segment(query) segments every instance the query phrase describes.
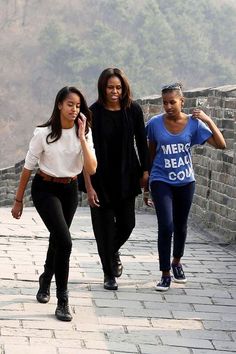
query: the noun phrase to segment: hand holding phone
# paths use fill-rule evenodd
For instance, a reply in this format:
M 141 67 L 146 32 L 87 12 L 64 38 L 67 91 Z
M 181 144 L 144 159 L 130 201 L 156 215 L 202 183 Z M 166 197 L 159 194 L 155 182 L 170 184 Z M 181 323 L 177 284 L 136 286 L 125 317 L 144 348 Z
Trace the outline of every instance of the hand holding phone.
M 81 112 L 80 113 L 78 117 L 78 123 L 79 129 L 78 133 L 80 140 L 85 139 L 85 135 L 86 121 L 87 119 L 85 115 Z

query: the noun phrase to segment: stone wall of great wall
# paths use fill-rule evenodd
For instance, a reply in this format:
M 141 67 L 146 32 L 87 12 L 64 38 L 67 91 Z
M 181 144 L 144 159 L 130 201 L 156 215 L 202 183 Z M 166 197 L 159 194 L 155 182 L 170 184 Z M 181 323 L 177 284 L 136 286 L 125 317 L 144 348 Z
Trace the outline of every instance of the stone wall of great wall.
M 194 200 L 191 211 L 191 221 L 200 227 L 207 229 L 209 233 L 213 232 L 221 238 L 225 242 L 229 242 L 236 241 L 236 131 L 236 86 L 231 85 L 214 88 L 200 89 L 190 90 L 185 92 L 185 106 L 184 111 L 189 114 L 195 106 L 201 107 L 207 114 L 211 116 L 217 125 L 222 131 L 227 143 L 227 149 L 222 151 L 214 149 L 208 145 L 198 146 L 192 149 L 193 160 L 196 179 L 196 190 Z M 25 161 L 21 161 L 10 167 L 0 170 L 0 206 L 8 206 L 12 205 L 21 170 Z M 137 100 L 142 107 L 146 121 L 152 116 L 161 112 L 162 108 L 161 96 L 152 96 Z M 30 187 L 30 182 L 26 191 L 24 202 L 25 206 L 31 206 Z M 143 208 L 146 212 L 148 208 L 143 206 L 142 197 L 138 196 L 136 203 L 137 209 Z M 86 195 L 80 193 L 80 205 L 87 205 Z

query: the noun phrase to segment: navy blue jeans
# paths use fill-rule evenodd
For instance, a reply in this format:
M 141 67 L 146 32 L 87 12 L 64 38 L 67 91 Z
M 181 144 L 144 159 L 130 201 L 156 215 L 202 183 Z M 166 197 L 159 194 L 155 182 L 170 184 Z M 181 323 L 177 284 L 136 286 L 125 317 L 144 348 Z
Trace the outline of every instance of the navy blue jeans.
M 50 233 L 48 250 L 45 263 L 45 267 L 49 272 L 55 273 L 55 277 L 57 290 L 57 294 L 65 292 L 67 290 L 67 286 L 69 273 L 69 262 L 72 245 L 71 235 L 69 229 L 78 204 L 78 191 L 77 180 L 67 184 L 44 181 L 42 177 L 36 174 L 33 180 L 32 185 L 31 192 L 34 205 L 43 221 Z
M 172 236 L 173 236 L 173 257 L 177 258 L 181 258 L 184 253 L 185 244 L 187 233 L 187 222 L 189 213 L 191 206 L 195 188 L 195 182 L 192 182 L 183 186 L 174 186 L 164 182 L 158 181 L 151 182 L 151 192 L 156 211 L 158 223 L 158 248 L 160 271 L 169 271 L 171 267 L 170 261 Z

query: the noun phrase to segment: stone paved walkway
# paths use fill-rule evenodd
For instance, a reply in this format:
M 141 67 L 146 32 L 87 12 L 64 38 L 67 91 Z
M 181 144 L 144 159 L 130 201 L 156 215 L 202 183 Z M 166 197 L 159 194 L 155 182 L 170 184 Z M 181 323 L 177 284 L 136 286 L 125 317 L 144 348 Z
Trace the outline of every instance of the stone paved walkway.
M 49 304 L 36 303 L 35 295 L 38 289 L 38 277 L 42 270 L 47 247 L 48 233 L 36 212 L 33 208 L 25 208 L 23 216 L 19 221 L 11 217 L 10 208 L 0 208 L 0 354 L 103 354 L 107 353 L 174 354 L 223 354 L 236 353 L 236 252 L 229 246 L 221 246 L 211 241 L 207 236 L 190 229 L 186 247 L 186 254 L 183 260 L 188 281 L 186 285 L 173 283 L 171 289 L 165 293 L 156 292 L 154 286 L 160 275 L 157 264 L 156 241 L 156 220 L 155 215 L 137 213 L 137 225 L 130 239 L 122 250 L 122 261 L 124 265 L 124 273 L 118 281 L 119 291 L 107 291 L 103 289 L 102 282 L 103 276 L 91 227 L 89 211 L 86 207 L 78 209 L 71 229 L 73 238 L 73 251 L 71 257 L 70 280 L 70 303 L 73 315 L 73 322 L 65 323 L 56 320 L 54 314 L 56 303 L 54 281 L 52 285 L 52 296 Z

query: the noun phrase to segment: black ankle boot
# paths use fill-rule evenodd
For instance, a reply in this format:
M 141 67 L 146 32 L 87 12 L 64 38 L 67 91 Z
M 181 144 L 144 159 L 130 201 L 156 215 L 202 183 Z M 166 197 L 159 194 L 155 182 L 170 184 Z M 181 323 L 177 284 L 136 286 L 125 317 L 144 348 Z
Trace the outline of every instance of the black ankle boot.
M 50 289 L 51 281 L 53 274 L 53 273 L 46 270 L 45 271 L 45 272 L 40 275 L 39 280 L 39 289 L 36 296 L 38 302 L 42 303 L 46 303 L 49 302 L 50 298 Z
M 118 284 L 117 284 L 114 276 L 109 276 L 105 274 L 104 275 L 104 289 L 109 290 L 117 290 L 118 288 Z
M 113 257 L 113 273 L 115 277 L 120 277 L 122 275 L 123 267 L 122 263 L 120 259 L 120 253 L 118 252 L 116 252 Z
M 57 307 L 55 311 L 55 315 L 57 319 L 62 321 L 66 321 L 68 322 L 72 320 L 72 316 L 69 309 L 68 298 L 67 292 L 66 294 L 65 292 L 64 296 L 60 297 L 59 295 L 58 300 Z

